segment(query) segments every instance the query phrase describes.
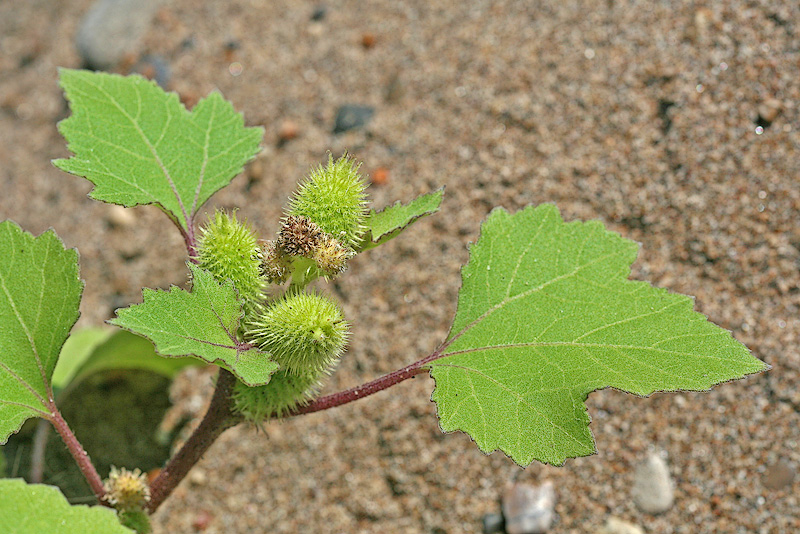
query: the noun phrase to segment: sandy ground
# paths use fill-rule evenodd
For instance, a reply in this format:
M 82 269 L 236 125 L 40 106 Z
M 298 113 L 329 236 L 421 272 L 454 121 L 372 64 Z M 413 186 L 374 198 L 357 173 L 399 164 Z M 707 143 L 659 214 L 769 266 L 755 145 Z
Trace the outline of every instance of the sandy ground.
M 136 55 L 156 54 L 173 69 L 169 85 L 189 103 L 217 88 L 242 111 L 248 124 L 265 126 L 264 150 L 254 164 L 206 206 L 238 207 L 265 236 L 275 232 L 284 201 L 308 167 L 348 148 L 372 175 L 389 171 L 386 183 L 369 188 L 375 207 L 447 185 L 443 212 L 411 228 L 405 236 L 356 259 L 347 275 L 331 287 L 354 325 L 352 346 L 328 390 L 356 385 L 426 355 L 445 337 L 455 309 L 460 267 L 485 215 L 496 205 L 513 211 L 531 203 L 556 202 L 566 219 L 597 219 L 642 245 L 633 276 L 697 298 L 696 306 L 773 366 L 772 371 L 704 393 L 658 394 L 644 400 L 608 389 L 590 396 L 588 403 L 599 454 L 557 468 L 535 464 L 523 471 L 501 453 L 483 456 L 465 434 L 442 435 L 430 399 L 432 380 L 422 377 L 370 399 L 324 413 L 268 425 L 264 434 L 240 427 L 226 433 L 154 518 L 157 533 L 288 533 L 476 533 L 508 481 L 554 481 L 558 495 L 556 532 L 592 532 L 614 514 L 656 533 L 800 532 L 800 480 L 776 490 L 766 484 L 770 471 L 800 467 L 799 227 L 800 125 L 800 8 L 784 1 L 676 2 L 661 1 L 330 2 L 324 19 L 312 22 L 313 4 L 287 1 L 171 1 L 160 10 Z M 141 288 L 182 284 L 186 278 L 182 240 L 156 208 L 132 209 L 132 220 L 86 197 L 91 184 L 54 169 L 48 161 L 67 153 L 54 124 L 66 115 L 55 69 L 81 65 L 72 38 L 89 1 L 11 1 L 0 3 L 0 215 L 37 234 L 50 227 L 81 254 L 81 272 L 86 284 L 80 325 L 100 324 L 118 307 L 141 300 Z M 676 505 L 657 518 L 639 512 L 629 498 L 634 468 L 650 450 L 665 452 L 676 486 Z M 375 106 L 375 117 L 364 129 L 332 135 L 337 107 L 348 103 Z M 280 129 L 287 120 L 297 125 L 298 138 L 280 144 Z M 193 387 L 210 387 L 203 376 Z

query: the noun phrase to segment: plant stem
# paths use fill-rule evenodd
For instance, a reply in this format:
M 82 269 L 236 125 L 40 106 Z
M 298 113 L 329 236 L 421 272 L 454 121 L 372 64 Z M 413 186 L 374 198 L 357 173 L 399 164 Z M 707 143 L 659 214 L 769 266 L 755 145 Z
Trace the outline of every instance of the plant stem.
M 195 229 L 193 217 L 187 219 L 187 229 L 184 229 L 178 220 L 168 212 L 164 210 L 162 210 L 173 223 L 176 227 L 184 240 L 188 255 L 189 261 L 196 264 L 197 263 L 196 256 L 196 244 Z
M 83 448 L 57 408 L 53 402 L 50 402 L 48 407 L 51 412 L 51 416 L 50 421 L 63 440 L 95 495 L 101 504 L 109 506 L 104 497 L 106 493 L 102 480 L 87 453 Z
M 221 434 L 226 430 L 238 424 L 243 419 L 232 411 L 231 393 L 236 382 L 235 376 L 225 369 L 220 369 L 214 394 L 208 409 L 202 421 L 179 451 L 170 459 L 151 485 L 151 498 L 148 504 L 148 511 L 153 514 Z M 284 416 L 289 417 L 325 410 L 346 404 L 373 394 L 427 371 L 424 365 L 442 356 L 444 344 L 430 355 L 401 369 L 392 372 L 372 381 L 353 388 L 320 398 L 305 406 L 299 407 Z
M 151 498 L 148 504 L 149 513 L 153 513 L 172 492 L 215 441 L 223 432 L 239 423 L 241 419 L 231 411 L 231 393 L 236 381 L 235 376 L 225 369 L 219 369 L 216 388 L 208 409 L 202 421 L 182 447 L 168 462 L 151 485 Z
M 37 426 L 34 435 L 31 456 L 31 460 L 30 483 L 41 483 L 43 479 L 44 468 L 46 448 L 50 430 L 50 426 L 46 420 L 41 419 L 37 422 Z
M 438 356 L 437 352 L 430 356 L 411 364 L 406 367 L 392 372 L 372 381 L 350 389 L 319 398 L 307 405 L 299 407 L 288 413 L 285 417 L 307 414 L 332 408 L 346 404 L 360 399 L 384 390 L 401 382 L 428 371 L 422 366 Z

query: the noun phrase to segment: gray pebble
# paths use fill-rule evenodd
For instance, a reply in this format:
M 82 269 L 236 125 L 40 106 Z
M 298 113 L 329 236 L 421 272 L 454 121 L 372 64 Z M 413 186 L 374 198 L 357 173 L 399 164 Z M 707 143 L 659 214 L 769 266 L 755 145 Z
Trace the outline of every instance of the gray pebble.
M 373 107 L 357 105 L 345 105 L 340 107 L 337 113 L 333 133 L 338 134 L 353 129 L 360 128 L 366 125 L 372 117 L 375 111 Z
M 555 493 L 553 483 L 548 481 L 539 487 L 525 484 L 513 484 L 505 490 L 502 500 L 502 509 L 505 520 L 505 527 L 507 534 L 540 534 L 545 532 L 552 526 L 555 516 L 554 508 L 555 504 Z
M 634 476 L 634 483 L 632 491 L 632 496 L 636 505 L 641 511 L 651 514 L 657 514 L 665 512 L 672 506 L 674 498 L 672 483 L 666 463 L 658 454 L 650 453 L 645 461 L 637 467 Z
M 791 485 L 795 479 L 796 473 L 795 469 L 790 464 L 783 460 L 780 460 L 767 468 L 762 479 L 762 483 L 766 488 L 774 490 L 780 489 Z
M 311 21 L 320 21 L 324 20 L 327 14 L 327 7 L 323 5 L 319 5 L 314 8 L 311 17 Z
M 116 65 L 126 53 L 135 51 L 140 40 L 147 30 L 156 10 L 161 4 L 163 0 L 96 0 L 81 22 L 76 38 L 77 49 L 87 66 L 93 69 L 106 70 Z
M 168 63 L 161 56 L 155 55 L 146 55 L 133 67 L 132 72 L 138 73 L 143 75 L 147 78 L 155 81 L 163 89 L 168 90 L 168 86 L 171 78 L 171 69 Z

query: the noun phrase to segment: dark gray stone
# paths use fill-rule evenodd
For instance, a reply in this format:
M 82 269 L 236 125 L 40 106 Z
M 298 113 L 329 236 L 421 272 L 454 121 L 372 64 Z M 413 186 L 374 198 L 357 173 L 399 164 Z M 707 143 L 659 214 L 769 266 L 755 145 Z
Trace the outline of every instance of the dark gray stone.
M 505 525 L 502 514 L 496 513 L 491 513 L 483 516 L 482 520 L 483 526 L 482 534 L 503 534 Z
M 323 5 L 317 5 L 312 13 L 311 20 L 314 21 L 320 21 L 324 20 L 327 14 L 327 7 Z
M 333 132 L 335 134 L 341 133 L 350 130 L 364 127 L 371 119 L 375 112 L 374 107 L 357 105 L 343 105 L 338 109 Z

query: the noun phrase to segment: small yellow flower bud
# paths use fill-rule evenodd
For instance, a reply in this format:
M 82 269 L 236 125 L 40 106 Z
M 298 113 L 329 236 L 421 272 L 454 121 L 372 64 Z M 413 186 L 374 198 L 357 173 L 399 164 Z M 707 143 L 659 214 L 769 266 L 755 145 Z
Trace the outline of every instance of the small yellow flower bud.
M 108 478 L 105 482 L 106 498 L 108 502 L 118 510 L 142 510 L 150 498 L 150 490 L 145 476 L 138 468 L 131 471 L 124 468 L 117 469 L 116 467 L 112 467 Z

